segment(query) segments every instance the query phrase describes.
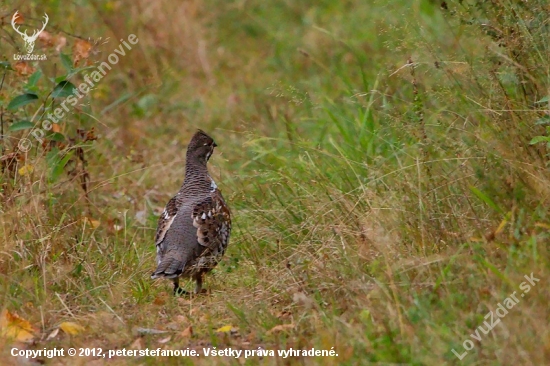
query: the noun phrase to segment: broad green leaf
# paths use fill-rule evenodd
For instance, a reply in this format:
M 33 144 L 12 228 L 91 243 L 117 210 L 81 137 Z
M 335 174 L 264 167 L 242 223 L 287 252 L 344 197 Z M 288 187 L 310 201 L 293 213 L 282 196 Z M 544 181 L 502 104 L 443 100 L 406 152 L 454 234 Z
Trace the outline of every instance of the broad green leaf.
M 546 103 L 550 100 L 550 96 L 546 96 L 544 97 L 538 101 L 534 102 L 537 104 L 541 104 Z
M 66 165 L 73 155 L 74 154 L 74 150 L 68 152 L 62 159 L 56 158 L 51 167 L 52 169 L 50 178 L 51 182 L 55 182 L 63 172 Z
M 6 61 L 0 61 L 0 68 L 6 69 L 8 70 L 12 70 L 13 72 L 13 68 L 12 68 L 10 63 Z
M 542 117 L 535 122 L 535 125 L 541 125 L 550 124 L 550 116 L 547 115 Z
M 52 141 L 61 142 L 65 140 L 65 136 L 57 131 L 50 136 L 49 137 Z
M 35 86 L 39 79 L 41 78 L 43 74 L 41 70 L 39 69 L 33 73 L 29 78 L 27 85 L 29 87 Z
M 73 64 L 71 59 L 68 55 L 61 53 L 60 56 L 61 62 L 63 66 L 68 72 L 72 71 L 73 67 Z
M 54 78 L 49 78 L 56 84 L 57 84 L 68 79 L 68 75 L 70 74 L 63 74 L 65 75 L 61 75 Z
M 27 93 L 20 95 L 11 100 L 7 108 L 12 111 L 13 111 L 24 106 L 37 100 L 38 100 L 38 96 L 36 94 L 30 93 Z
M 550 142 L 550 137 L 544 136 L 535 136 L 530 142 L 531 145 L 542 142 Z
M 74 94 L 73 93 L 76 88 L 72 83 L 66 80 L 59 82 L 54 89 L 52 93 L 52 97 L 56 98 L 60 97 L 64 98 Z
M 23 120 L 14 123 L 9 126 L 8 130 L 11 131 L 17 131 L 22 130 L 29 129 L 34 127 L 34 124 L 31 122 L 27 120 Z

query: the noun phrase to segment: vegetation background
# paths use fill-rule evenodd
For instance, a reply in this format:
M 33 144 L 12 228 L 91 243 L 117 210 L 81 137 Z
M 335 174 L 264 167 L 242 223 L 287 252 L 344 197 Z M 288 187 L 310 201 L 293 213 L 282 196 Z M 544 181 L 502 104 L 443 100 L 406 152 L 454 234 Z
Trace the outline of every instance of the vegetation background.
M 255 349 L 336 349 L 336 358 L 139 358 L 119 357 L 109 360 L 98 357 L 39 359 L 47 364 L 290 364 L 541 365 L 550 362 L 549 303 L 550 182 L 549 159 L 550 6 L 547 1 L 470 0 L 456 1 L 263 0 L 107 1 L 1 1 L 0 6 L 0 111 L 2 132 L 0 186 L 0 363 L 25 364 L 9 350 L 64 347 L 201 349 L 205 347 Z M 169 283 L 148 278 L 155 265 L 154 236 L 158 214 L 182 183 L 186 143 L 198 127 L 212 134 L 219 146 L 211 161 L 211 171 L 233 211 L 234 229 L 227 256 L 206 282 L 210 295 L 173 299 Z M 133 33 L 140 41 L 50 132 L 42 145 L 28 134 L 101 62 Z M 540 280 L 492 331 L 476 342 L 470 335 L 487 320 L 484 316 L 515 291 L 530 273 Z M 47 61 L 16 62 L 12 55 L 25 53 L 23 42 L 9 22 L 17 9 L 20 29 L 39 29 L 45 12 L 50 18 L 32 53 L 47 55 Z M 461 361 L 451 352 L 464 353 L 463 342 L 470 338 L 474 346 Z M 21 137 L 33 140 L 32 150 L 17 150 Z

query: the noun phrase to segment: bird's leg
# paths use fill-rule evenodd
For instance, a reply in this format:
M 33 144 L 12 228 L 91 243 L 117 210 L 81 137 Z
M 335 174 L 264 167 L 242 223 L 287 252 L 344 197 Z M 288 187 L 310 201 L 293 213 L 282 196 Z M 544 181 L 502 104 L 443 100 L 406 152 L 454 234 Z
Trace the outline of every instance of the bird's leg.
M 196 280 L 195 294 L 197 294 L 201 293 L 202 289 L 202 274 L 200 271 L 194 276 L 195 282 Z
M 177 278 L 173 279 L 174 287 L 174 294 L 175 296 L 179 296 L 182 295 L 187 294 L 187 291 L 186 291 L 180 287 L 179 286 L 179 277 L 175 277 Z
M 176 279 L 173 279 L 174 288 L 173 293 L 174 291 L 174 295 L 178 295 L 178 292 L 180 288 L 179 285 L 179 278 L 174 278 Z

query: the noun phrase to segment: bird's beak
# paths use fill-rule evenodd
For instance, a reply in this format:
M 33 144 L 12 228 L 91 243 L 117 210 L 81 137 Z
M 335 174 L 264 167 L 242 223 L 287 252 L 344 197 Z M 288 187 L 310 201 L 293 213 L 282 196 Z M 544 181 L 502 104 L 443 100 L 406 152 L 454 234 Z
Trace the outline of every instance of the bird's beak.
M 217 147 L 218 146 L 214 141 L 212 145 L 213 147 Z

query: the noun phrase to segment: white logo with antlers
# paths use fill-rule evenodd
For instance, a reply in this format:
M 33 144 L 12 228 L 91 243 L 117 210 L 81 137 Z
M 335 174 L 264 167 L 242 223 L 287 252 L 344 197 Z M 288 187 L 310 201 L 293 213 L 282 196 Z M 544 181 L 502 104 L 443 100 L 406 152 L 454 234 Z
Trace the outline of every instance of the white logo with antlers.
M 44 15 L 45 21 L 41 30 L 35 30 L 31 36 L 27 35 L 27 31 L 23 32 L 19 31 L 18 27 L 15 22 L 18 15 L 18 11 L 12 16 L 11 25 L 17 33 L 21 35 L 25 43 L 25 47 L 28 54 L 32 53 L 36 40 L 40 34 L 45 28 L 47 24 L 49 19 L 47 14 Z

